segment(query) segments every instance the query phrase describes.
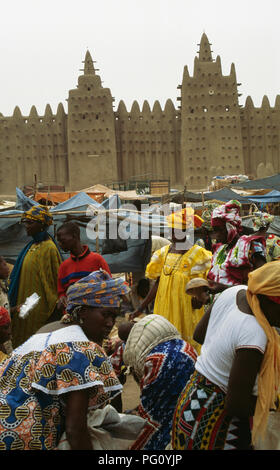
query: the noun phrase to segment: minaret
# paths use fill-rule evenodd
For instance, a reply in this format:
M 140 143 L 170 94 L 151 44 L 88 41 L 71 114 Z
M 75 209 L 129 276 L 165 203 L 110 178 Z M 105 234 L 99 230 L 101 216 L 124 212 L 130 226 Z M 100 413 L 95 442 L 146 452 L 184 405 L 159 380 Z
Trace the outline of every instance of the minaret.
M 95 75 L 95 71 L 92 58 L 90 52 L 87 50 L 84 62 L 84 67 L 83 72 L 84 70 L 84 75 Z
M 113 108 L 113 99 L 109 88 L 103 88 L 100 76 L 97 75 L 91 55 L 87 50 L 83 63 L 84 65 L 82 70 L 83 74 L 79 76 L 77 88 L 69 91 L 68 108 L 68 149 L 69 171 L 69 190 L 81 190 L 98 183 L 106 185 L 114 181 L 118 180 L 117 157 L 116 145 L 115 124 Z
M 212 57 L 211 44 L 210 44 L 206 34 L 204 33 L 203 32 L 199 46 L 199 61 L 202 62 L 211 62 L 213 61 Z
M 218 55 L 216 62 L 212 56 L 211 45 L 205 33 L 203 33 L 199 46 L 198 54 L 195 58 L 192 78 L 185 67 L 182 84 L 177 87 L 181 89 L 181 141 L 182 183 L 190 189 L 197 189 L 206 190 L 213 176 L 220 174 L 226 175 L 243 173 L 244 169 L 240 119 L 235 69 L 232 64 L 229 76 L 223 76 L 221 68 L 221 61 Z

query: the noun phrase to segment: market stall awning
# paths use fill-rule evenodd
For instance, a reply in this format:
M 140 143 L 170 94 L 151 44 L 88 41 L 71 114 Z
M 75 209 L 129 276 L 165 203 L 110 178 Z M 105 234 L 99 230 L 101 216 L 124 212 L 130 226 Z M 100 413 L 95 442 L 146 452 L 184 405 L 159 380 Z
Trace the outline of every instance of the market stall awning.
M 262 195 L 248 196 L 248 199 L 253 202 L 264 203 L 275 203 L 280 202 L 280 191 L 274 190 L 273 190 L 268 193 L 264 195 Z
M 263 189 L 267 188 L 273 190 L 273 189 L 278 190 L 280 190 L 280 174 L 277 174 L 272 176 L 260 179 L 252 180 L 245 182 L 243 182 L 232 185 L 232 188 L 255 189 Z

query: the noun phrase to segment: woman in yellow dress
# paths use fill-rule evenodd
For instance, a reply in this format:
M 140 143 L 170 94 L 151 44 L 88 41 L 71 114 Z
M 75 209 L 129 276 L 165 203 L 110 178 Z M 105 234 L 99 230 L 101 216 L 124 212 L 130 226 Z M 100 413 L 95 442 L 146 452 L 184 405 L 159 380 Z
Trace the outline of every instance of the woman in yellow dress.
M 32 241 L 26 245 L 18 257 L 10 277 L 9 291 L 8 294 L 11 307 L 25 303 L 26 298 L 36 292 L 40 298 L 38 303 L 25 318 L 20 318 L 18 312 L 12 315 L 12 337 L 13 347 L 17 347 L 24 342 L 40 328 L 48 322 L 55 308 L 58 296 L 57 291 L 57 276 L 61 259 L 59 251 L 54 241 L 47 231 L 48 227 L 52 224 L 52 217 L 48 210 L 45 206 L 34 206 L 28 211 L 23 214 L 22 221 L 25 225 L 27 234 L 32 237 Z
M 155 297 L 154 311 L 152 313 L 161 315 L 169 320 L 177 329 L 184 340 L 192 345 L 199 351 L 200 347 L 193 339 L 193 333 L 196 326 L 204 312 L 204 308 L 197 308 L 192 302 L 191 296 L 187 295 L 185 291 L 186 285 L 192 278 L 199 277 L 206 279 L 207 274 L 211 266 L 212 253 L 197 245 L 191 245 L 187 240 L 187 230 L 191 230 L 201 225 L 203 221 L 200 217 L 196 216 L 192 208 L 186 208 L 167 217 L 167 221 L 172 230 L 172 243 L 155 252 L 146 268 L 146 277 L 155 281 L 154 285 L 145 299 L 137 310 L 131 314 L 131 319 L 137 317 Z

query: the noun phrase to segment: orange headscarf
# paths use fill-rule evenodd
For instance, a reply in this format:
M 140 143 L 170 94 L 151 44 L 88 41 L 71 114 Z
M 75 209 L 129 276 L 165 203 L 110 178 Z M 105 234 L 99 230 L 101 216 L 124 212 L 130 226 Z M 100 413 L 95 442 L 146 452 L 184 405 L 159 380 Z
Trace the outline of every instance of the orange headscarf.
M 193 208 L 189 207 L 187 207 L 179 211 L 178 211 L 167 216 L 166 219 L 169 227 L 176 229 L 184 230 L 190 228 L 197 228 L 201 226 L 204 220 L 199 217 L 199 216 L 195 214 Z
M 280 296 L 280 261 L 276 261 L 267 263 L 260 268 L 253 271 L 249 274 L 247 294 L 247 299 L 252 311 L 258 322 L 263 329 L 267 337 L 268 342 L 262 363 L 258 379 L 258 394 L 256 407 L 253 422 L 252 440 L 253 444 L 256 440 L 256 436 L 260 436 L 265 433 L 269 410 L 275 408 L 276 397 L 279 393 L 280 379 L 280 337 L 276 330 L 270 325 L 261 309 L 257 295 L 260 294 L 270 297 L 276 297 Z

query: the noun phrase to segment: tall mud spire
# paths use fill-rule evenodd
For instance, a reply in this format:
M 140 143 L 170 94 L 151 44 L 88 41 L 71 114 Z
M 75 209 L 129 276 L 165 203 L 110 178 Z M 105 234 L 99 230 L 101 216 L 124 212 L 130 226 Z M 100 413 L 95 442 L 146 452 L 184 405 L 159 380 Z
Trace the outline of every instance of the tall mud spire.
M 84 75 L 95 75 L 95 71 L 92 58 L 90 52 L 87 50 L 85 57 L 85 60 L 83 61 L 84 65 Z
M 213 61 L 212 57 L 211 44 L 210 44 L 206 34 L 204 33 L 203 32 L 199 46 L 199 60 L 205 62 L 211 62 Z

